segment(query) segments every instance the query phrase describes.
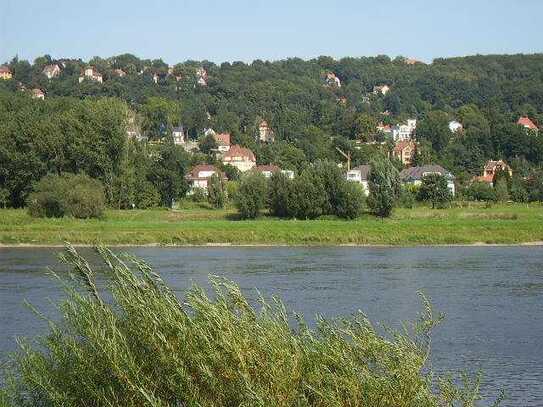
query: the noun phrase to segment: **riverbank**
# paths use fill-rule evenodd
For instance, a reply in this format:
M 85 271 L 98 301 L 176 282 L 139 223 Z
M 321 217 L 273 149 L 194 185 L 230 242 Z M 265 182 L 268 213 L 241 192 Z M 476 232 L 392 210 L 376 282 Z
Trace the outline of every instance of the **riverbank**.
M 214 210 L 196 207 L 176 211 L 158 210 L 108 211 L 103 219 L 83 220 L 66 218 L 58 219 L 32 219 L 24 210 L 0 209 L 0 246 L 49 246 L 62 245 L 67 241 L 77 245 L 103 244 L 125 246 L 163 245 L 186 246 L 201 246 L 218 245 L 231 246 L 310 245 L 399 246 L 439 245 L 491 245 L 540 244 L 543 240 L 543 206 L 510 204 L 487 208 L 477 205 L 469 207 L 434 210 L 424 207 L 396 210 L 392 218 L 381 220 L 367 214 L 354 222 L 329 218 L 309 221 L 285 220 L 268 217 L 247 221 L 236 220 L 235 210 Z

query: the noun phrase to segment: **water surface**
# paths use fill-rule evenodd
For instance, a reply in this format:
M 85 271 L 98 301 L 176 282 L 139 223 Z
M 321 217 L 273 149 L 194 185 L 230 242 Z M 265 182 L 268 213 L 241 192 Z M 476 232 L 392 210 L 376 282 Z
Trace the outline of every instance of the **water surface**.
M 433 368 L 438 371 L 485 370 L 484 395 L 495 396 L 503 387 L 511 397 L 505 406 L 543 406 L 543 247 L 324 248 L 131 248 L 127 250 L 145 259 L 159 270 L 165 281 L 181 294 L 193 283 L 207 285 L 209 274 L 223 276 L 238 283 L 250 298 L 256 298 L 256 287 L 265 295 L 275 294 L 281 297 L 291 310 L 303 313 L 309 321 L 318 313 L 329 317 L 352 314 L 361 308 L 371 320 L 396 325 L 403 320 L 413 320 L 422 309 L 417 293 L 420 289 L 431 297 L 436 310 L 446 313 L 446 321 L 436 330 L 433 342 Z M 33 248 L 0 249 L 0 358 L 16 349 L 15 336 L 31 336 L 45 332 L 46 326 L 22 304 L 25 299 L 49 315 L 56 315 L 52 303 L 62 295 L 58 287 L 44 271 L 49 266 L 59 269 L 55 254 L 59 249 Z

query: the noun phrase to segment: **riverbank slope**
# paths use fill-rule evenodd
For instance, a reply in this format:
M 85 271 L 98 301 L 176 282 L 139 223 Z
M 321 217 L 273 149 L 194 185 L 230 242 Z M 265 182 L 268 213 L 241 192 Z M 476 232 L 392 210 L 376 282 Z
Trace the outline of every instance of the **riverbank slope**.
M 197 207 L 175 211 L 157 210 L 108 211 L 103 219 L 81 220 L 68 218 L 56 219 L 32 219 L 24 210 L 0 209 L 0 245 L 61 245 L 66 241 L 77 244 L 138 245 L 206 245 L 211 244 L 254 245 L 422 245 L 485 244 L 519 244 L 543 241 L 543 206 L 510 204 L 486 208 L 478 206 L 433 210 L 426 207 L 396 210 L 392 218 L 381 220 L 367 214 L 355 221 L 332 219 L 323 219 L 307 221 L 277 219 L 265 216 L 257 220 L 243 221 L 237 220 L 233 210 L 213 210 Z

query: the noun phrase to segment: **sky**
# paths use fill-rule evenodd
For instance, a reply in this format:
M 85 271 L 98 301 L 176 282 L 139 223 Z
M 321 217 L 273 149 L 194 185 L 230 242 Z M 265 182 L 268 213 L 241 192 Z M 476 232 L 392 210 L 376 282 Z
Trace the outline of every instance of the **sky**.
M 145 0 L 0 0 L 0 62 L 8 61 L 14 56 L 31 61 L 38 56 L 48 54 L 55 58 L 80 58 L 87 60 L 94 56 L 107 57 L 129 52 L 143 58 L 161 58 L 170 65 L 190 59 L 218 62 L 230 61 L 275 60 L 290 57 L 312 58 L 325 54 L 337 58 L 383 55 L 412 57 L 429 63 L 433 58 L 479 54 L 507 54 L 543 52 L 543 0 L 344 0 L 340 1 L 302 0 Z

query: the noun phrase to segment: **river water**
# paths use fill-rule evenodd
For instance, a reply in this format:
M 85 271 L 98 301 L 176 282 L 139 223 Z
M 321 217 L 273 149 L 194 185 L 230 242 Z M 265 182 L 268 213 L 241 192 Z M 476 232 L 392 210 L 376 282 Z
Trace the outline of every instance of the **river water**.
M 422 309 L 417 291 L 421 290 L 430 297 L 436 310 L 445 313 L 447 319 L 436 329 L 433 341 L 432 368 L 438 372 L 485 371 L 483 393 L 490 401 L 503 388 L 510 397 L 504 406 L 543 406 L 543 247 L 436 247 L 414 248 L 282 248 L 129 248 L 125 250 L 140 256 L 156 268 L 167 283 L 181 294 L 194 282 L 207 286 L 209 274 L 219 275 L 238 283 L 250 298 L 257 297 L 256 288 L 266 296 L 274 294 L 282 298 L 290 309 L 303 314 L 311 321 L 316 313 L 330 317 L 348 315 L 362 309 L 372 321 L 397 326 L 400 321 L 413 320 Z M 46 273 L 47 266 L 62 271 L 56 260 L 56 254 L 60 249 L 34 248 L 0 248 L 0 360 L 16 348 L 15 336 L 32 336 L 46 332 L 46 326 L 24 304 L 25 299 L 48 315 L 55 316 L 53 303 L 62 296 L 57 284 Z

